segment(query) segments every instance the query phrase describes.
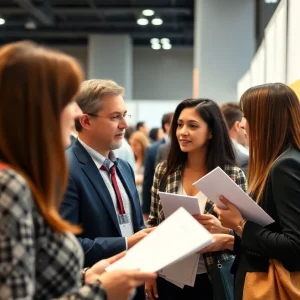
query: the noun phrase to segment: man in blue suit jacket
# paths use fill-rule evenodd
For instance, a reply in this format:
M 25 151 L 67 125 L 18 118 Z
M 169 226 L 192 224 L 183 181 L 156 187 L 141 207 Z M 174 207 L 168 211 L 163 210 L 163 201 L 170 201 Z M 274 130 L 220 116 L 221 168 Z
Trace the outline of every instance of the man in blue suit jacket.
M 142 196 L 143 198 L 143 205 L 142 209 L 143 209 L 144 218 L 147 220 L 150 213 L 151 199 L 151 189 L 153 184 L 153 180 L 155 169 L 155 165 L 158 148 L 165 143 L 168 138 L 171 125 L 173 116 L 173 113 L 165 113 L 162 118 L 162 128 L 164 132 L 164 138 L 160 141 L 154 143 L 148 147 L 147 147 L 145 155 L 144 175 Z
M 113 150 L 121 146 L 125 130 L 128 126 L 126 120 L 127 113 L 124 101 L 122 96 L 124 89 L 111 80 L 90 80 L 84 82 L 76 100 L 83 113 L 76 123 L 76 129 L 78 133 L 78 139 L 71 148 L 66 151 L 69 164 L 70 174 L 69 183 L 61 209 L 62 216 L 72 223 L 81 225 L 83 231 L 78 237 L 85 254 L 85 266 L 89 267 L 101 259 L 106 258 L 130 248 L 147 235 L 150 229 L 145 229 L 137 190 L 135 184 L 134 173 L 129 163 L 116 157 Z M 141 288 L 134 299 L 144 299 L 144 293 Z M 116 176 L 114 181 L 111 170 L 116 168 Z M 115 181 L 118 183 L 116 188 Z

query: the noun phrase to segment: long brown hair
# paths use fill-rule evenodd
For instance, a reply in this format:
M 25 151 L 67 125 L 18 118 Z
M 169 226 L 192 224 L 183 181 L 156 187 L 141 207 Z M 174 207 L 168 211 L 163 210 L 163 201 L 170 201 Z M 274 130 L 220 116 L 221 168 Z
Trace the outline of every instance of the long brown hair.
M 58 210 L 65 190 L 68 178 L 68 172 L 61 133 L 60 116 L 62 111 L 68 103 L 70 103 L 78 91 L 83 77 L 82 70 L 76 61 L 67 55 L 40 47 L 31 42 L 19 42 L 5 45 L 0 50 L 0 160 L 9 165 L 23 176 L 28 183 L 39 208 L 47 223 L 57 232 L 63 232 L 67 230 L 75 233 L 79 232 L 79 227 L 71 225 L 60 217 Z
M 249 146 L 250 150 L 248 176 L 248 181 L 249 185 L 248 192 L 259 202 L 262 196 L 268 175 L 273 163 L 281 154 L 292 146 L 300 149 L 300 103 L 294 91 L 284 84 L 278 83 L 273 83 L 250 88 L 242 95 L 240 104 L 244 115 L 247 120 L 249 127 Z

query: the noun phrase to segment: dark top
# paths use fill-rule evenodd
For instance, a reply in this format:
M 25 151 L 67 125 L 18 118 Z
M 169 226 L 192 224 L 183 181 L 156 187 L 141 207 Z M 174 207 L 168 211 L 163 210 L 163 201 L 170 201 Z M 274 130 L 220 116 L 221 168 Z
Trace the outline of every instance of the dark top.
M 300 271 L 300 150 L 292 148 L 285 153 L 273 164 L 268 177 L 262 198 L 259 204 L 276 222 L 264 227 L 250 221 L 246 223 L 243 234 L 242 239 L 236 237 L 234 249 L 237 255 L 235 262 L 232 269 L 235 274 L 235 300 L 242 299 L 245 276 L 247 272 L 267 272 L 269 265 L 269 259 L 275 259 L 281 262 L 288 271 Z

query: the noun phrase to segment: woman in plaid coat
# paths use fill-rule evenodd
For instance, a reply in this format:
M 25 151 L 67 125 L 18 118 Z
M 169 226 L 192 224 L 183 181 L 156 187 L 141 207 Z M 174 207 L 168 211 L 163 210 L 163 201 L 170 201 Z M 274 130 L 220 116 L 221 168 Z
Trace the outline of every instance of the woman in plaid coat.
M 151 212 L 148 221 L 148 227 L 158 226 L 165 218 L 159 198 L 158 192 L 162 191 L 198 197 L 202 215 L 193 216 L 214 235 L 215 243 L 203 250 L 200 257 L 197 275 L 194 287 L 186 286 L 182 289 L 160 277 L 156 280 L 151 280 L 146 283 L 147 298 L 151 300 L 157 298 L 164 300 L 195 299 L 207 300 L 218 299 L 233 299 L 233 279 L 231 273 L 225 274 L 227 285 L 223 286 L 222 281 L 216 282 L 213 270 L 223 262 L 227 261 L 231 263 L 233 259 L 232 250 L 234 242 L 234 235 L 228 228 L 224 228 L 219 221 L 213 214 L 213 203 L 208 199 L 192 185 L 196 181 L 218 166 L 219 166 L 246 192 L 246 180 L 243 171 L 236 167 L 232 145 L 223 116 L 217 104 L 209 99 L 188 99 L 181 102 L 176 108 L 171 129 L 171 147 L 167 161 L 160 163 L 156 168 L 152 190 Z
M 70 134 L 74 124 L 74 119 L 83 114 L 73 99 L 79 89 L 83 76 L 80 66 L 74 59 L 64 54 L 46 49 L 30 42 L 19 42 L 3 46 L 0 50 L 0 209 L 0 300 L 51 300 L 127 300 L 134 291 L 135 287 L 142 284 L 144 279 L 155 278 L 155 274 L 132 271 L 115 271 L 104 273 L 105 267 L 120 258 L 122 254 L 95 264 L 90 269 L 81 271 L 84 258 L 82 248 L 73 234 L 81 231 L 79 227 L 68 223 L 61 218 L 58 211 L 68 178 L 68 173 L 64 148 L 70 144 Z

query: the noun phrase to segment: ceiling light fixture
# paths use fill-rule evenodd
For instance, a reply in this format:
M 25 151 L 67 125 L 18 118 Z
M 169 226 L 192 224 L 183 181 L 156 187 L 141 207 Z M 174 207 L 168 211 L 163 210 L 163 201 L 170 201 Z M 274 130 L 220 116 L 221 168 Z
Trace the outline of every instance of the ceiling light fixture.
M 153 38 L 149 41 L 153 44 L 155 43 L 158 44 L 159 44 L 159 39 L 157 38 Z
M 166 44 L 166 43 L 162 45 L 162 48 L 165 50 L 169 50 L 173 47 L 172 46 L 171 44 Z
M 24 24 L 24 27 L 29 30 L 34 30 L 38 27 L 37 26 L 34 20 L 30 19 Z
M 6 24 L 5 23 L 5 19 L 0 17 L 0 25 Z
M 142 11 L 142 14 L 145 16 L 153 16 L 155 12 L 153 11 L 155 10 L 150 9 L 146 9 Z
M 161 45 L 159 44 L 154 43 L 154 44 L 151 45 L 151 46 L 153 50 L 157 50 L 161 49 Z
M 155 19 L 151 19 L 153 20 L 151 21 L 153 25 L 158 26 L 163 24 L 163 20 L 160 18 L 153 18 Z
M 273 4 L 278 2 L 278 0 L 265 0 L 265 3 L 268 4 Z
M 148 24 L 149 23 L 148 19 L 144 18 L 140 18 L 137 20 L 137 24 L 141 26 L 144 26 Z
M 163 38 L 159 41 L 163 44 L 170 44 L 170 39 L 166 38 Z

